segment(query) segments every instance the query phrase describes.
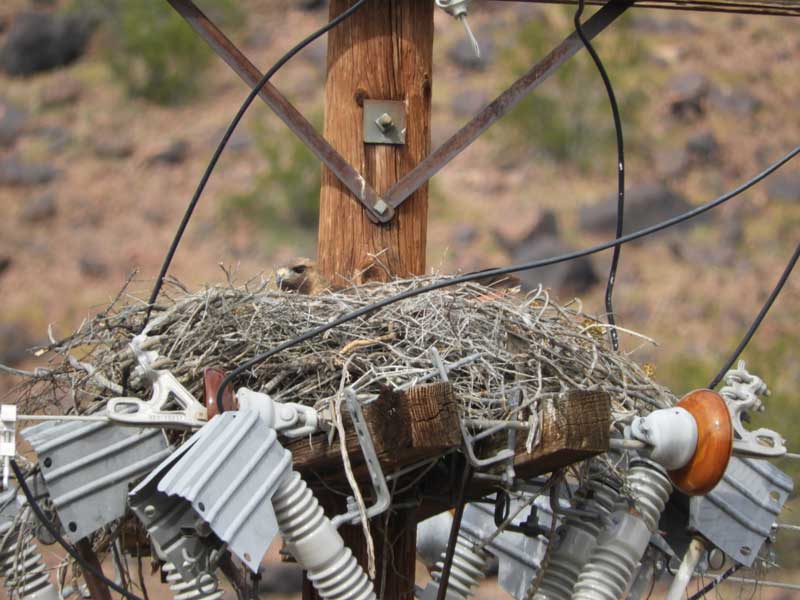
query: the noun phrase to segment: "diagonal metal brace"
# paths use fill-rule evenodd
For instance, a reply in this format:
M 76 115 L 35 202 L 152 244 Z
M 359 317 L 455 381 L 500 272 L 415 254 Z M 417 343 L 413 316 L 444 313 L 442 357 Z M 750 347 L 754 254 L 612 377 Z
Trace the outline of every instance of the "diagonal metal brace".
M 468 147 L 486 130 L 547 79 L 565 62 L 583 48 L 583 43 L 574 31 L 554 49 L 479 113 L 468 123 L 390 188 L 385 196 L 386 202 L 396 209 L 419 188 Z M 592 39 L 605 29 L 633 4 L 632 0 L 611 0 L 582 25 L 588 39 Z
M 357 171 L 318 133 L 314 127 L 271 83 L 267 82 L 258 95 L 298 137 L 321 162 L 325 164 L 364 206 L 370 219 L 376 223 L 386 223 L 392 220 L 395 212 L 393 207 L 383 200 Z M 166 0 L 175 9 L 212 49 L 215 53 L 227 63 L 246 84 L 252 88 L 259 82 L 263 75 L 258 69 L 191 0 Z

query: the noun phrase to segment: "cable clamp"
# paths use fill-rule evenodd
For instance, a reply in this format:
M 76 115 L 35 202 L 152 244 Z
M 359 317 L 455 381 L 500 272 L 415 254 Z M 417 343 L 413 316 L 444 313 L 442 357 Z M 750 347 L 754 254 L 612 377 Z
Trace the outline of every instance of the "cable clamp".
M 2 481 L 3 489 L 8 489 L 8 483 L 10 472 L 10 462 L 16 455 L 16 433 L 17 411 L 16 405 L 8 404 L 3 404 L 0 408 L 0 454 L 3 460 L 3 477 Z
M 739 361 L 737 369 L 729 370 L 725 377 L 726 386 L 720 390 L 720 394 L 725 401 L 729 409 L 734 430 L 734 452 L 738 455 L 761 457 L 776 457 L 783 456 L 787 451 L 783 437 L 778 433 L 770 429 L 762 428 L 752 431 L 747 430 L 742 422 L 749 420 L 749 414 L 753 412 L 763 412 L 765 407 L 761 399 L 770 395 L 769 389 L 763 380 L 747 371 L 745 361 Z

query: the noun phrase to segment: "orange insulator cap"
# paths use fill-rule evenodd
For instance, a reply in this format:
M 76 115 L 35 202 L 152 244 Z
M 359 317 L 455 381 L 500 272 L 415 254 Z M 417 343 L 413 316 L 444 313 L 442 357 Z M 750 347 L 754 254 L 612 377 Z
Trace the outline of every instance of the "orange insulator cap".
M 685 395 L 677 405 L 690 413 L 697 423 L 698 435 L 697 447 L 691 460 L 682 468 L 669 472 L 670 478 L 675 486 L 687 495 L 694 496 L 707 494 L 719 483 L 725 472 L 733 450 L 733 429 L 730 413 L 724 399 L 716 392 L 706 389 L 700 389 Z
M 204 371 L 204 394 L 208 417 L 209 420 L 219 413 L 216 401 L 217 393 L 222 382 L 225 377 L 225 372 L 217 368 L 206 368 Z M 231 410 L 236 410 L 236 404 L 231 386 L 227 386 L 223 396 L 223 406 L 226 411 Z

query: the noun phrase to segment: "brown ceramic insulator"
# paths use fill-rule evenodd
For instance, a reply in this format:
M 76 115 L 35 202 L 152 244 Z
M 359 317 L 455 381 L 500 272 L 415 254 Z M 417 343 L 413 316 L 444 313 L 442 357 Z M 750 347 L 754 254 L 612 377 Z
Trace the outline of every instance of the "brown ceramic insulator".
M 682 468 L 669 472 L 670 479 L 678 489 L 690 496 L 703 495 L 711 491 L 722 478 L 727 467 L 733 448 L 733 430 L 730 413 L 725 402 L 719 394 L 706 388 L 690 392 L 676 405 L 686 410 L 695 418 L 698 430 L 698 438 L 696 451 L 689 463 Z
M 206 368 L 204 371 L 204 396 L 209 420 L 219 413 L 217 406 L 216 399 L 221 383 L 225 377 L 225 372 L 217 368 Z M 223 394 L 223 406 L 226 411 L 231 410 L 236 410 L 238 407 L 234 397 L 232 388 L 228 385 Z

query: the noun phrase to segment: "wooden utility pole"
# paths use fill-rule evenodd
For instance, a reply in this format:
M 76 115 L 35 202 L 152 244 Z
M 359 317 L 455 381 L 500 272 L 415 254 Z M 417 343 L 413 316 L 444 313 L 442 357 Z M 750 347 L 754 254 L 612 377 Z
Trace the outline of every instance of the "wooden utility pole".
M 369 0 L 363 8 L 328 34 L 328 53 L 324 136 L 335 149 L 357 169 L 378 194 L 382 194 L 429 153 L 431 140 L 430 133 L 434 1 L 430 0 Z M 321 196 L 317 262 L 320 273 L 336 284 L 343 285 L 423 274 L 425 269 L 427 222 L 427 184 L 419 189 L 397 212 L 389 224 L 374 224 L 362 206 L 328 168 L 323 168 Z M 416 521 L 412 512 L 397 512 L 386 521 L 382 516 L 373 526 L 378 572 L 375 584 L 379 597 L 395 600 L 412 599 L 414 586 Z M 402 144 L 365 143 L 365 105 L 374 101 L 399 101 L 405 124 L 396 118 L 393 124 L 406 139 Z M 344 527 L 342 533 L 362 565 L 366 567 L 366 550 L 361 529 Z M 355 0 L 330 0 L 330 17 L 335 17 L 352 5 Z M 317 598 L 306 581 L 303 599 Z
M 430 149 L 430 125 L 434 2 L 430 0 L 369 0 L 362 9 L 328 34 L 328 64 L 324 136 L 334 148 L 358 170 L 378 194 L 382 194 L 427 155 Z M 400 207 L 394 219 L 384 226 L 373 223 L 362 206 L 327 168 L 323 167 L 318 246 L 318 269 L 331 281 L 340 284 L 379 280 L 423 274 L 425 270 L 427 219 L 427 184 Z M 405 143 L 401 145 L 364 143 L 364 110 L 365 101 L 402 101 L 405 112 Z M 331 18 L 353 5 L 355 0 L 330 0 Z

